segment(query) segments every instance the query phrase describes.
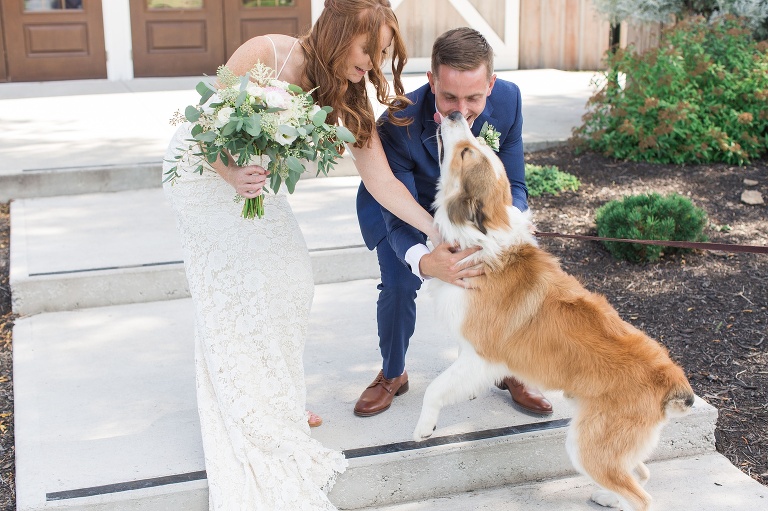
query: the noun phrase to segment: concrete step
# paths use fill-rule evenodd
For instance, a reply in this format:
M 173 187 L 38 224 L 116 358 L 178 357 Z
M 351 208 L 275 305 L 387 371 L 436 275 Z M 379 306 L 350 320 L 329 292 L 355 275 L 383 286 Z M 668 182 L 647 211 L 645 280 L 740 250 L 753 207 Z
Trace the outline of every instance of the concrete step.
M 204 464 L 195 401 L 192 304 L 189 298 L 40 314 L 18 319 L 14 331 L 14 375 L 17 500 L 19 510 L 130 510 L 207 509 Z M 457 346 L 434 316 L 430 295 L 423 291 L 418 298 L 419 318 L 409 353 L 408 367 L 411 391 L 397 398 L 386 414 L 360 419 L 352 414 L 353 405 L 380 368 L 376 331 L 376 279 L 317 285 L 305 356 L 308 407 L 322 416 L 325 424 L 311 432 L 322 444 L 345 451 L 351 465 L 332 490 L 331 500 L 344 510 L 416 501 L 504 485 L 524 484 L 573 475 L 564 447 L 565 427 L 572 411 L 568 402 L 557 392 L 546 393 L 554 404 L 555 413 L 546 419 L 525 416 L 512 407 L 508 394 L 493 388 L 471 401 L 444 409 L 434 438 L 418 444 L 410 441 L 426 386 L 457 357 Z M 698 398 L 691 415 L 667 424 L 652 459 L 661 460 L 713 453 L 716 410 Z
M 189 297 L 182 259 L 182 254 L 174 216 L 161 188 L 119 192 L 36 198 L 14 200 L 11 204 L 11 240 L 10 275 L 14 311 L 22 315 L 81 308 Z M 360 180 L 358 176 L 307 179 L 301 182 L 289 199 L 311 252 L 316 284 L 378 276 L 378 264 L 374 253 L 367 250 L 360 234 L 355 211 L 355 199 Z
M 768 489 L 747 476 L 735 467 L 721 454 L 709 453 L 696 456 L 655 462 L 648 464 L 652 476 L 645 489 L 654 497 L 654 511 L 704 510 L 709 511 L 752 511 L 768 509 Z M 388 506 L 367 508 L 370 511 L 577 511 L 606 509 L 588 500 L 595 487 L 585 476 L 573 476 L 529 484 L 501 487 Z
M 9 173 L 0 174 L 0 202 L 16 199 L 73 195 L 157 188 L 162 187 L 162 161 L 158 161 L 103 165 L 44 168 L 26 169 Z M 339 160 L 332 173 L 334 177 L 359 176 L 350 156 L 346 155 Z M 302 179 L 315 179 L 317 169 L 312 163 L 308 163 L 306 173 Z

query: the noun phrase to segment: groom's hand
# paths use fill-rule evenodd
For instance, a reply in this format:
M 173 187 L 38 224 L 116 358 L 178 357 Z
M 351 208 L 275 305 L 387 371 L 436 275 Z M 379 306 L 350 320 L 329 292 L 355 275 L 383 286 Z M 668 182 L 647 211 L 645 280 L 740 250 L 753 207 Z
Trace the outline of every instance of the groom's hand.
M 483 263 L 467 262 L 463 260 L 481 249 L 480 247 L 472 247 L 457 251 L 455 247 L 444 242 L 435 247 L 433 251 L 423 256 L 419 263 L 419 270 L 422 276 L 436 278 L 463 288 L 473 288 L 472 282 L 478 283 L 478 279 L 473 278 L 484 274 Z

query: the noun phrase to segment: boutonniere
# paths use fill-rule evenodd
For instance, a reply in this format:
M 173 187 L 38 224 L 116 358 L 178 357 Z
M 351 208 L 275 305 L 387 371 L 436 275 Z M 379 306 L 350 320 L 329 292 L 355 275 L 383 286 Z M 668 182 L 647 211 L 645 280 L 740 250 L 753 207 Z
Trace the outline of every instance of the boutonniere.
M 487 145 L 497 152 L 499 151 L 499 143 L 500 133 L 493 128 L 495 127 L 491 125 L 486 121 L 483 125 L 479 134 L 478 139 L 481 143 Z

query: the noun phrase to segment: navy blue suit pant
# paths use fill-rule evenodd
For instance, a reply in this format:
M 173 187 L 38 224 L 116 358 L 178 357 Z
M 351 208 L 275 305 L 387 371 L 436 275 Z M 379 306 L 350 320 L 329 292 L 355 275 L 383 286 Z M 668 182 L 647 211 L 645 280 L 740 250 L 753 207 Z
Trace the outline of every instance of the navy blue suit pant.
M 377 316 L 379 344 L 383 362 L 384 377 L 390 379 L 400 376 L 405 368 L 405 356 L 410 339 L 414 332 L 416 319 L 416 295 L 421 286 L 421 281 L 398 257 L 385 237 L 375 246 L 380 268 L 381 282 L 377 287 L 380 291 L 377 303 Z

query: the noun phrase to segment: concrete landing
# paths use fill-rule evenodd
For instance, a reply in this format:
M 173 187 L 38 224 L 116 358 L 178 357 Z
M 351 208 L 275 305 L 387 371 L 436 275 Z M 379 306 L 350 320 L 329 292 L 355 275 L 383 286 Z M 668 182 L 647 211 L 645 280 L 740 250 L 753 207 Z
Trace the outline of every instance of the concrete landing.
M 39 314 L 17 320 L 14 332 L 14 387 L 18 509 L 127 510 L 205 509 L 206 497 L 202 451 L 195 403 L 192 301 L 183 299 Z M 323 416 L 325 423 L 311 434 L 329 447 L 346 451 L 351 466 L 339 480 L 330 497 L 340 508 L 351 509 L 409 501 L 506 484 L 518 484 L 572 474 L 564 449 L 564 432 L 571 408 L 559 393 L 548 393 L 555 407 L 554 415 L 544 419 L 527 416 L 514 409 L 507 393 L 492 388 L 471 401 L 444 409 L 434 438 L 416 445 L 410 441 L 426 385 L 457 356 L 457 347 L 434 317 L 428 292 L 418 298 L 419 319 L 409 354 L 410 391 L 397 398 L 388 412 L 371 418 L 358 418 L 351 413 L 356 399 L 380 369 L 375 325 L 376 280 L 317 285 L 305 355 L 309 408 Z M 699 399 L 692 414 L 666 426 L 655 460 L 712 452 L 716 410 Z
M 160 187 L 111 193 L 74 195 L 14 200 L 11 205 L 11 259 L 10 280 L 14 312 L 22 315 L 81 308 L 189 297 L 175 217 Z M 365 247 L 357 222 L 355 199 L 360 180 L 359 176 L 314 178 L 301 182 L 289 199 L 311 253 L 316 284 L 379 276 L 376 256 Z
M 762 511 L 768 509 L 768 488 L 757 483 L 732 465 L 725 457 L 715 453 L 652 463 L 648 464 L 652 476 L 645 489 L 654 497 L 654 511 Z M 397 505 L 369 508 L 368 511 L 581 511 L 607 509 L 588 500 L 595 487 L 585 476 L 574 476 L 547 481 L 464 493 Z

